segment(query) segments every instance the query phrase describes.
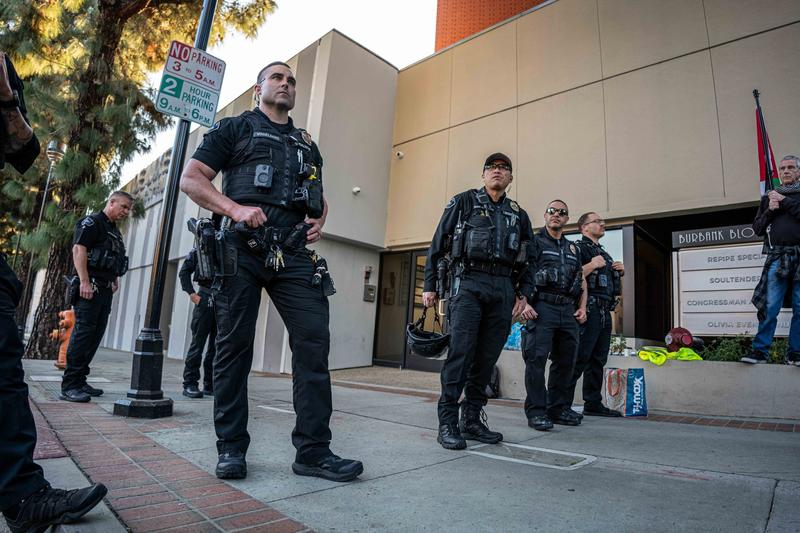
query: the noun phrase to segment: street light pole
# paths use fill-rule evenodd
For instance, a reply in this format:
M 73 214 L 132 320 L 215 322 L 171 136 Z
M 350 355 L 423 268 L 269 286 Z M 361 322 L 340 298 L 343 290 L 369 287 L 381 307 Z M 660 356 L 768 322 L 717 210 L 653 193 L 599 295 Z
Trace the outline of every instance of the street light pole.
M 161 219 L 150 283 L 149 295 L 144 325 L 136 341 L 132 364 L 131 386 L 126 398 L 116 401 L 114 407 L 114 415 L 139 418 L 158 418 L 171 416 L 173 411 L 173 399 L 164 397 L 161 387 L 163 364 L 163 339 L 160 329 L 161 310 L 169 256 L 169 249 L 177 203 L 179 183 L 187 148 L 190 122 L 181 118 L 179 122 L 173 147 L 165 189 Z M 208 43 L 217 0 L 204 0 L 194 44 L 195 48 L 205 50 Z
M 54 167 L 64 156 L 66 151 L 67 145 L 60 141 L 53 139 L 48 142 L 46 149 L 46 155 L 50 163 L 42 200 L 36 226 L 33 228 L 37 230 L 41 223 L 47 200 Z M 29 302 L 32 289 L 33 280 L 31 280 L 31 273 L 33 262 L 33 256 L 31 255 L 25 279 L 26 285 L 24 289 L 22 307 L 25 313 L 25 317 L 18 326 L 18 330 L 20 334 L 20 338 L 24 338 L 24 332 L 27 319 Z M 21 234 L 18 238 L 17 251 L 21 240 Z

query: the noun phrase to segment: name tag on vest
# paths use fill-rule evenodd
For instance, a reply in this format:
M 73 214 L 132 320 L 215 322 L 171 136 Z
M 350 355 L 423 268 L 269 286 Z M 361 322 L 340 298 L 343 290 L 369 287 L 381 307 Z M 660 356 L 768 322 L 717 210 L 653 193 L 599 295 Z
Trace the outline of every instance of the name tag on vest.
M 256 131 L 254 132 L 253 133 L 253 138 L 266 138 L 279 142 L 283 142 L 283 140 L 280 136 L 267 132 Z

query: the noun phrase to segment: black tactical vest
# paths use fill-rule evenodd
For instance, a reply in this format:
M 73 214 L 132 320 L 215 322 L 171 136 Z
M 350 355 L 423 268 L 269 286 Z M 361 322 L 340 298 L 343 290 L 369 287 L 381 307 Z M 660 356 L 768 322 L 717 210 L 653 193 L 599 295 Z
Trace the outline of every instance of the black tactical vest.
M 248 111 L 242 115 L 250 126 L 251 135 L 235 145 L 235 154 L 242 154 L 236 165 L 223 169 L 222 193 L 240 204 L 265 204 L 296 210 L 315 218 L 322 216 L 322 192 L 321 169 L 312 149 L 311 143 L 306 141 L 303 130 L 295 129 L 288 134 L 280 133 L 260 112 Z
M 462 259 L 473 262 L 513 267 L 521 245 L 521 222 L 519 214 L 520 209 L 517 203 L 506 196 L 499 204 L 494 204 L 484 189 L 471 190 L 472 202 L 472 209 L 465 217 L 463 225 L 463 233 L 457 237 L 463 242 L 454 242 L 454 249 L 458 248 Z
M 87 267 L 88 265 L 89 274 L 101 278 L 118 277 L 123 275 L 127 272 L 128 266 L 128 258 L 125 254 L 125 248 L 123 239 L 119 231 L 115 226 L 108 222 L 106 218 L 92 215 L 96 222 L 100 224 L 106 237 L 97 245 L 88 250 Z
M 579 258 L 579 252 L 576 244 L 563 237 L 557 241 L 549 236 L 544 228 L 534 237 L 536 244 L 534 248 L 534 259 L 536 268 L 533 273 L 534 283 L 538 292 L 545 292 L 575 298 L 580 297 L 582 276 L 577 275 L 582 268 Z
M 606 262 L 606 266 L 600 269 L 596 269 L 586 277 L 588 293 L 593 296 L 606 300 L 611 300 L 621 294 L 621 285 L 620 274 L 612 269 L 613 258 L 605 251 L 601 245 L 595 243 L 589 239 L 584 238 L 578 243 L 584 256 L 583 257 L 584 261 L 599 255 L 603 256 Z

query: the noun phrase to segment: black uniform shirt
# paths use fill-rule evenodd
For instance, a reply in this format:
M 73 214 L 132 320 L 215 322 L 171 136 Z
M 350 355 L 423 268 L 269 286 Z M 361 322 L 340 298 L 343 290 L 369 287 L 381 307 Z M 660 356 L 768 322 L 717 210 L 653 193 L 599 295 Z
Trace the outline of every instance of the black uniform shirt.
M 205 164 L 217 172 L 235 165 L 240 155 L 236 153 L 236 145 L 241 144 L 252 136 L 251 126 L 241 114 L 236 117 L 225 118 L 216 123 L 205 135 L 202 142 L 191 157 Z M 276 206 L 267 206 L 266 211 L 269 226 L 290 227 L 302 220 L 303 216 L 298 215 L 298 211 Z M 271 121 L 257 106 L 253 111 L 259 114 L 273 127 L 285 136 L 295 130 L 291 116 L 286 124 L 281 124 Z M 311 142 L 312 154 L 322 168 L 322 158 L 316 143 Z
M 612 266 L 613 261 L 611 257 L 605 250 L 602 245 L 593 241 L 588 237 L 584 235 L 580 240 L 576 242 L 581 253 L 581 265 L 583 266 L 590 263 L 595 256 L 601 255 L 601 251 L 605 254 L 606 266 L 602 268 L 594 270 L 590 276 L 596 272 L 598 274 L 605 274 L 607 277 L 607 287 L 602 287 L 598 285 L 594 288 L 588 287 L 589 294 L 605 297 L 607 299 L 614 298 L 614 289 L 612 280 L 614 273 Z M 587 276 L 587 282 L 589 281 Z
M 781 202 L 778 210 L 768 210 L 769 199 L 766 195 L 762 197 L 759 209 L 753 224 L 754 231 L 757 235 L 765 237 L 764 253 L 768 252 L 769 241 L 772 245 L 793 246 L 800 245 L 800 189 L 795 192 L 784 194 L 785 198 Z M 769 227 L 769 238 L 765 236 Z
M 89 254 L 93 249 L 103 245 L 109 234 L 113 232 L 122 242 L 121 235 L 115 223 L 111 222 L 102 210 L 80 219 L 76 225 L 73 240 L 73 245 L 78 244 L 86 247 Z M 95 278 L 106 281 L 113 281 L 116 277 L 115 273 L 104 270 L 99 270 L 87 264 L 89 275 Z
M 12 153 L 5 153 L 5 146 L 8 141 L 7 125 L 4 118 L 0 118 L 0 169 L 4 168 L 6 161 L 19 172 L 23 173 L 29 169 L 33 164 L 40 152 L 40 144 L 35 134 L 19 151 Z M 25 121 L 29 123 L 27 117 L 27 110 L 24 99 L 23 90 L 24 86 L 22 81 L 17 74 L 8 56 L 5 56 L 6 68 L 8 75 L 11 89 L 16 91 L 20 102 L 19 109 Z
M 190 295 L 196 293 L 192 281 L 192 276 L 196 269 L 196 250 L 193 248 L 189 253 L 179 271 L 179 278 L 182 290 Z M 204 288 L 209 289 L 211 286 L 211 282 L 206 281 L 204 282 L 198 281 L 198 285 Z
M 424 292 L 435 292 L 437 278 L 436 265 L 439 259 L 446 255 L 450 249 L 450 242 L 460 218 L 462 222 L 468 218 L 473 208 L 475 190 L 468 190 L 454 196 L 447 204 L 434 234 L 427 256 L 424 280 Z M 521 233 L 519 238 L 522 242 L 531 241 L 533 237 L 531 223 L 528 215 L 524 209 L 520 208 L 519 212 Z M 505 193 L 498 202 L 494 202 L 489 198 L 495 206 L 501 204 L 506 198 Z M 527 269 L 523 274 L 523 280 L 528 274 Z M 521 286 L 526 281 L 520 281 Z
M 520 291 L 527 299 L 529 303 L 533 303 L 535 294 L 539 289 L 534 283 L 535 279 L 534 274 L 540 268 L 542 253 L 549 248 L 559 250 L 559 254 L 562 258 L 566 285 L 555 292 L 562 293 L 569 290 L 571 284 L 569 280 L 577 283 L 576 278 L 582 278 L 582 266 L 585 262 L 580 247 L 562 235 L 560 239 L 554 239 L 548 232 L 546 227 L 542 227 L 534 236 L 532 245 L 529 249 L 529 260 L 528 271 L 529 275 L 525 277 L 526 283 L 520 287 Z M 569 254 L 574 255 L 578 261 L 574 262 L 568 258 Z M 545 292 L 553 292 L 554 288 L 545 288 Z

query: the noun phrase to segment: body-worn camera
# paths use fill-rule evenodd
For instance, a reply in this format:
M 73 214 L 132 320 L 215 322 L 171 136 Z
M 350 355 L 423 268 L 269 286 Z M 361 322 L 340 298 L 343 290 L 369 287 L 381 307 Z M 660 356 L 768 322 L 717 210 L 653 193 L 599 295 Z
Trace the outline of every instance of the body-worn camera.
M 272 185 L 274 169 L 271 165 L 264 164 L 260 164 L 256 166 L 254 182 L 254 186 L 261 188 L 270 188 Z

